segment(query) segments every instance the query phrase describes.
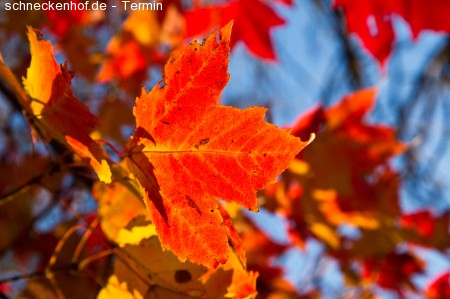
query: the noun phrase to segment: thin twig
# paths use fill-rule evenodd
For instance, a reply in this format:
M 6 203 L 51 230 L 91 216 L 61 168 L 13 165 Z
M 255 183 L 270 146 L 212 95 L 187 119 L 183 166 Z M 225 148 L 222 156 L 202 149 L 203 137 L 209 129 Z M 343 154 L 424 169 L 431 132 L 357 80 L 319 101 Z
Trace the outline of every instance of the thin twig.
M 85 231 L 77 245 L 77 246 L 72 257 L 72 263 L 78 264 L 78 261 L 81 254 L 86 243 L 89 239 L 93 232 L 99 224 L 99 219 L 98 217 L 93 221 L 91 222 Z
M 34 185 L 39 184 L 43 178 L 51 174 L 57 170 L 59 165 L 56 163 L 50 163 L 49 167 L 47 167 L 47 170 L 40 174 L 30 179 L 20 186 L 6 193 L 1 195 L 0 200 L 0 207 L 4 204 L 8 202 L 27 191 L 28 191 L 28 189 Z
M 32 273 L 22 274 L 0 279 L 0 284 L 10 283 L 22 280 L 29 280 L 33 279 L 46 278 L 46 270 L 42 271 L 40 271 Z M 74 270 L 74 269 L 73 265 L 68 265 L 63 267 L 53 268 L 51 271 L 55 274 L 64 273 L 69 272 Z

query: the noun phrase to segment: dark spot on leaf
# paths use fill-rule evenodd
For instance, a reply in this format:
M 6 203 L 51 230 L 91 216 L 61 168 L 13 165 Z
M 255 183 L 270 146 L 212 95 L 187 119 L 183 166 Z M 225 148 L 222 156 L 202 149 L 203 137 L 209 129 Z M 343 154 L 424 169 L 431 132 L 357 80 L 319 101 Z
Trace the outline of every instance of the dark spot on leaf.
M 268 155 L 265 153 L 262 155 L 265 157 Z
M 200 145 L 204 145 L 208 143 L 209 142 L 209 138 L 204 138 L 206 139 L 203 139 L 199 141 Z
M 175 280 L 176 282 L 181 284 L 190 282 L 192 279 L 192 275 L 186 270 L 179 270 L 175 272 Z
M 194 146 L 196 147 L 194 148 L 199 149 L 199 146 L 197 145 Z
M 209 211 L 212 213 L 215 211 L 213 209 Z
M 165 121 L 161 122 L 165 125 L 170 125 L 170 123 Z
M 186 195 L 186 198 L 190 207 L 196 209 L 196 211 L 197 211 L 200 216 L 201 214 L 200 208 L 196 205 L 196 204 L 190 197 Z

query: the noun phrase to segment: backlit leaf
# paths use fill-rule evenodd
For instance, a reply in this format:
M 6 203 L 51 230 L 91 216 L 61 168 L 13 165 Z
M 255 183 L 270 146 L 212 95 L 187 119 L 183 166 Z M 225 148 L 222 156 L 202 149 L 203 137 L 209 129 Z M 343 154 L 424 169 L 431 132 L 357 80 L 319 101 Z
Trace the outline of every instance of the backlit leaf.
M 90 164 L 101 180 L 108 183 L 111 182 L 111 171 L 101 148 L 89 135 L 93 128 L 99 125 L 99 121 L 94 115 L 90 113 L 87 107 L 76 98 L 71 89 L 71 83 L 72 75 L 67 69 L 65 65 L 60 66 L 54 58 L 52 46 L 49 41 L 38 40 L 36 32 L 29 28 L 28 33 L 30 44 L 32 57 L 30 66 L 27 72 L 27 76 L 24 80 L 25 89 L 31 100 L 31 108 L 34 115 L 39 119 L 46 130 L 49 138 L 54 138 L 69 145 L 80 157 L 88 159 Z
M 430 282 L 426 288 L 426 298 L 429 299 L 439 299 L 450 298 L 450 272 L 447 271 L 440 275 L 436 277 Z
M 136 290 L 129 290 L 127 287 L 127 282 L 119 282 L 117 276 L 113 275 L 109 278 L 107 285 L 98 293 L 97 299 L 121 298 L 126 299 L 143 299 L 143 296 Z
M 200 35 L 204 35 L 212 31 L 212 29 L 224 26 L 232 20 L 234 20 L 234 28 L 231 40 L 231 47 L 235 46 L 237 42 L 243 42 L 253 54 L 259 57 L 272 60 L 276 59 L 270 35 L 271 29 L 278 26 L 284 25 L 285 21 L 269 6 L 264 1 L 256 0 L 237 0 L 208 6 L 195 9 L 191 11 L 185 12 L 187 37 L 194 37 Z
M 127 245 L 122 248 L 116 248 L 116 254 L 119 258 L 115 261 L 114 272 L 120 282 L 128 282 L 127 287 L 128 291 L 136 290 L 146 298 L 182 298 L 203 297 L 206 292 L 204 285 L 198 279 L 207 271 L 204 267 L 188 262 L 180 262 L 174 254 L 168 251 L 163 251 L 157 237 L 151 237 L 142 241 L 139 245 Z
M 144 91 L 136 103 L 134 113 L 136 117 L 136 131 L 129 145 L 128 166 L 145 191 L 145 200 L 163 247 L 169 248 L 182 260 L 188 260 L 212 267 L 226 262 L 228 249 L 227 238 L 228 228 L 222 225 L 223 219 L 219 212 L 217 199 L 236 203 L 250 210 L 257 211 L 256 191 L 263 188 L 288 166 L 289 162 L 307 143 L 291 136 L 289 132 L 264 122 L 265 109 L 257 107 L 242 110 L 217 104 L 220 93 L 228 81 L 227 67 L 228 61 L 231 23 L 222 29 L 218 41 L 215 32 L 201 45 L 195 42 L 188 46 L 180 57 L 169 62 L 165 67 L 164 88 L 158 83 L 148 95 Z
M 127 244 L 137 245 L 142 240 L 148 238 L 156 234 L 154 225 L 147 219 L 145 207 L 141 200 L 134 194 L 130 191 L 129 187 L 119 183 L 114 183 L 108 186 L 102 183 L 98 183 L 94 186 L 93 195 L 99 203 L 98 213 L 100 217 L 100 223 L 103 231 L 108 238 L 122 247 Z
M 450 3 L 445 0 L 418 0 L 414 1 L 406 0 L 398 0 L 394 1 L 386 0 L 370 0 L 366 1 L 350 0 L 334 0 L 334 7 L 343 9 L 348 32 L 356 34 L 361 40 L 365 48 L 377 59 L 380 64 L 385 64 L 392 51 L 395 38 L 394 29 L 394 17 L 397 16 L 401 18 L 409 24 L 413 38 L 417 40 L 418 36 L 425 30 L 431 30 L 439 32 L 450 33 L 450 25 L 447 20 L 447 17 L 450 12 Z

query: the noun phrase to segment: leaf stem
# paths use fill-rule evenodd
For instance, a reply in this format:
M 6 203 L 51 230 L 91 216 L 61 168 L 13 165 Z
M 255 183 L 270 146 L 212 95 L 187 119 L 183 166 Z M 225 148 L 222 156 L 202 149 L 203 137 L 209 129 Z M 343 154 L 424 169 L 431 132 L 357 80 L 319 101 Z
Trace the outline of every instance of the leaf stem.
M 121 151 L 117 149 L 114 145 L 107 141 L 102 139 L 97 139 L 99 140 L 94 140 L 98 143 L 106 145 L 115 153 L 119 156 L 122 157 L 127 153 L 126 149 Z
M 115 249 L 113 248 L 112 248 L 100 252 L 98 253 L 85 258 L 78 264 L 78 269 L 82 271 L 91 263 L 97 260 L 107 256 L 111 255 L 115 253 Z

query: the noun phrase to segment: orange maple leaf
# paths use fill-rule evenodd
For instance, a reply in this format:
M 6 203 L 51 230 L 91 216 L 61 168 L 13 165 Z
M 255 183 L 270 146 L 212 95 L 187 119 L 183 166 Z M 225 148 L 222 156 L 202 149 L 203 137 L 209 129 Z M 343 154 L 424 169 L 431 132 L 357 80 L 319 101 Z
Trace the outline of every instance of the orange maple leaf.
M 170 248 L 179 258 L 208 266 L 216 266 L 227 261 L 228 243 L 227 237 L 228 229 L 219 211 L 217 199 L 233 202 L 257 212 L 256 190 L 263 188 L 285 169 L 298 152 L 308 144 L 290 135 L 289 131 L 281 129 L 264 121 L 265 108 L 257 107 L 242 110 L 217 104 L 220 93 L 228 81 L 227 67 L 230 48 L 231 23 L 220 31 L 219 42 L 214 32 L 202 45 L 192 42 L 177 59 L 173 59 L 165 65 L 164 88 L 159 83 L 147 94 L 143 92 L 134 109 L 137 129 L 129 145 L 129 168 L 144 189 L 145 202 L 157 230 L 163 248 Z
M 54 138 L 63 143 L 67 144 L 81 157 L 89 160 L 90 164 L 101 180 L 107 183 L 111 182 L 111 171 L 100 146 L 89 136 L 90 131 L 94 128 L 99 125 L 99 121 L 88 109 L 83 103 L 76 98 L 71 89 L 71 82 L 72 76 L 65 66 L 60 66 L 54 57 L 53 50 L 51 43 L 47 41 L 38 39 L 33 29 L 28 27 L 28 37 L 30 42 L 31 54 L 31 64 L 27 71 L 27 76 L 24 80 L 25 89 L 31 100 L 30 104 L 32 112 L 39 122 L 45 129 L 48 138 Z

